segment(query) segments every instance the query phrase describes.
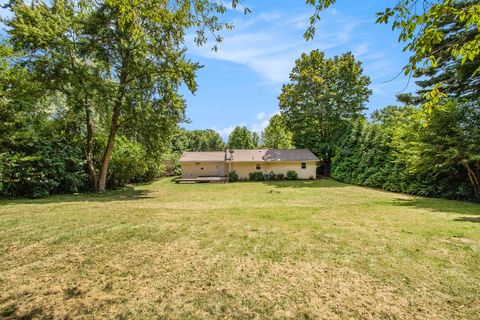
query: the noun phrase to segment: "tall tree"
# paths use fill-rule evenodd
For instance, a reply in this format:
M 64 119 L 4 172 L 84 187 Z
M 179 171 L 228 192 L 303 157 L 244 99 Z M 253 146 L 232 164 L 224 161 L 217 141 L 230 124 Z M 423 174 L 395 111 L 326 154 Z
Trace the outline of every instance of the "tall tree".
M 478 200 L 480 197 L 480 109 L 477 101 L 473 102 L 462 102 L 458 100 L 449 100 L 445 108 L 437 108 L 432 110 L 429 119 L 429 124 L 417 132 L 417 139 L 408 152 L 411 157 L 409 164 L 412 171 L 420 172 L 435 168 L 438 176 L 440 172 L 451 180 L 459 179 L 469 182 Z
M 244 127 L 236 126 L 229 136 L 228 141 L 228 148 L 235 149 L 254 149 L 255 145 L 252 136 L 252 132 L 250 132 L 247 128 L 243 126 Z
M 432 1 L 426 0 L 397 0 L 395 6 L 386 8 L 383 12 L 377 13 L 377 23 L 388 23 L 393 20 L 392 29 L 399 30 L 399 42 L 405 42 L 404 50 L 411 52 L 409 62 L 404 68 L 405 74 L 409 74 L 428 65 L 435 67 L 438 63 L 438 51 L 441 46 L 443 53 L 440 61 L 444 61 L 448 56 L 454 60 L 459 59 L 460 64 L 477 61 L 480 56 L 480 38 L 477 33 L 480 28 L 480 3 L 476 0 L 465 0 L 461 1 L 447 0 Z M 307 40 L 313 38 L 315 33 L 315 24 L 320 18 L 321 12 L 334 4 L 337 0 L 307 0 L 307 3 L 315 7 L 315 12 L 310 18 L 311 23 L 304 35 Z M 424 105 L 424 110 L 429 111 L 437 104 L 441 103 L 445 95 L 443 88 L 443 83 L 435 83 L 427 94 L 427 101 Z M 452 42 L 451 32 L 446 32 L 444 21 L 450 21 L 454 29 L 458 27 L 464 31 L 465 37 L 456 37 Z M 477 76 L 480 70 L 478 65 L 469 72 L 462 72 L 466 78 L 462 81 L 470 81 L 469 78 Z M 470 64 L 465 68 L 469 69 L 474 66 Z
M 225 5 L 205 0 L 182 0 L 170 2 L 155 0 L 132 2 L 119 0 L 91 1 L 64 1 L 54 0 L 48 3 L 34 2 L 30 7 L 22 1 L 12 1 L 10 5 L 13 15 L 7 22 L 11 39 L 15 46 L 28 52 L 26 61 L 39 78 L 50 85 L 50 91 L 64 93 L 71 108 L 85 114 L 86 141 L 85 146 L 86 161 L 91 180 L 98 192 L 105 191 L 107 174 L 117 135 L 123 130 L 152 146 L 163 137 L 168 138 L 184 115 L 185 104 L 177 89 L 183 82 L 193 93 L 196 89 L 195 72 L 200 66 L 185 59 L 184 37 L 186 29 L 196 29 L 196 43 L 200 45 L 207 41 L 207 30 L 215 35 L 216 42 L 221 41 L 217 31 L 233 26 L 219 21 L 218 15 L 226 11 Z M 98 166 L 93 157 L 93 142 L 97 127 L 105 128 L 105 148 Z M 234 0 L 231 5 L 236 6 L 239 0 Z
M 287 128 L 282 117 L 277 114 L 270 119 L 269 124 L 265 129 L 262 134 L 262 143 L 264 147 L 276 149 L 289 149 L 293 148 L 293 137 L 291 132 Z
M 421 79 L 416 82 L 422 89 L 417 93 L 422 98 L 438 85 L 442 86 L 442 92 L 450 98 L 460 98 L 474 101 L 480 99 L 480 65 L 480 54 L 474 58 L 462 61 L 462 58 L 451 54 L 451 48 L 480 37 L 480 28 L 465 28 L 465 23 L 457 19 L 456 15 L 452 13 L 448 13 L 431 22 L 433 26 L 444 35 L 440 41 L 433 44 L 430 59 L 435 62 L 422 68 L 418 68 L 413 76 Z M 455 1 L 452 5 L 456 8 L 462 8 L 467 6 L 472 1 Z
M 283 86 L 279 99 L 280 110 L 286 124 L 293 134 L 293 141 L 296 147 L 308 148 L 320 157 L 327 164 L 327 169 L 333 155 L 336 141 L 346 129 L 347 120 L 362 117 L 362 112 L 366 109 L 365 104 L 372 92 L 368 87 L 370 81 L 369 77 L 363 75 L 363 70 L 360 62 L 356 61 L 353 55 L 349 53 L 329 59 L 325 57 L 324 53 L 314 49 L 310 54 L 303 53 L 300 58 L 296 61 L 295 66 L 290 74 L 290 83 Z
M 222 151 L 225 145 L 220 135 L 215 131 L 211 129 L 204 130 L 193 130 L 188 133 L 189 139 L 189 143 L 188 150 L 193 151 Z
M 257 132 L 253 132 L 255 131 L 251 132 L 252 141 L 255 148 L 259 147 L 261 143 L 261 139 Z

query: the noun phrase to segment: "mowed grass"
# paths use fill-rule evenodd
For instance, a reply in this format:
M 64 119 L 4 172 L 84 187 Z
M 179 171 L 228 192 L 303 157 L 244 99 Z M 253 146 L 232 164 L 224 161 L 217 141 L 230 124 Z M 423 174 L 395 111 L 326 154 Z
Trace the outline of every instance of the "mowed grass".
M 436 199 L 421 198 L 343 184 L 330 180 L 294 182 L 178 185 L 165 178 L 154 183 L 98 195 L 74 195 L 35 200 L 0 201 L 0 319 L 74 319 L 339 319 L 480 319 L 480 205 Z

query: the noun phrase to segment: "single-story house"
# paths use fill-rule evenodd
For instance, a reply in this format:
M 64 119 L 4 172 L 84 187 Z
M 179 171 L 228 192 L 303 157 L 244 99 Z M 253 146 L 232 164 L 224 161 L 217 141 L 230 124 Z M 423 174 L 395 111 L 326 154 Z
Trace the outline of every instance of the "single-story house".
M 227 177 L 230 171 L 235 171 L 241 180 L 247 178 L 251 172 L 260 171 L 264 174 L 268 174 L 272 172 L 286 175 L 289 170 L 293 170 L 297 172 L 299 179 L 312 179 L 316 177 L 316 164 L 319 160 L 309 149 L 266 149 L 244 150 L 230 149 L 223 152 L 184 152 L 180 160 L 182 175 L 182 179 L 191 179 L 205 177 Z

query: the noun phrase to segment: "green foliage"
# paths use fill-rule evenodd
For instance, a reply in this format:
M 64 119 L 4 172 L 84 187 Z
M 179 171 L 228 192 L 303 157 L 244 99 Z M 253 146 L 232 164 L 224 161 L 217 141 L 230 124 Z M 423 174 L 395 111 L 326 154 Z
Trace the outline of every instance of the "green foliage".
M 253 144 L 255 148 L 259 147 L 261 143 L 260 138 L 260 136 L 255 132 L 251 132 L 251 136 Z
M 262 134 L 262 144 L 265 148 L 280 149 L 293 149 L 293 137 L 291 132 L 287 128 L 282 117 L 277 114 L 270 119 L 269 124 L 265 129 Z
M 424 68 L 435 69 L 440 66 L 447 70 L 455 70 L 460 71 L 461 77 L 457 77 L 463 85 L 473 84 L 473 88 L 478 87 L 478 77 L 480 70 L 479 60 L 480 54 L 480 3 L 475 0 L 463 0 L 457 1 L 445 0 L 437 1 L 399 0 L 393 8 L 388 7 L 383 12 L 377 13 L 377 23 L 387 24 L 392 22 L 392 29 L 399 31 L 399 42 L 405 42 L 404 51 L 411 51 L 409 62 L 404 68 L 406 75 L 416 72 Z M 460 93 L 455 88 L 455 82 L 450 82 L 455 76 L 449 78 L 446 84 L 442 81 L 428 84 L 430 90 L 426 93 L 423 108 L 428 112 L 444 103 L 443 99 L 452 93 Z M 315 31 L 315 24 L 320 18 L 320 13 L 333 4 L 336 0 L 308 0 L 307 3 L 315 7 L 315 12 L 310 19 L 310 26 L 304 35 L 307 40 L 313 38 Z M 449 67 L 445 64 L 451 64 L 455 65 Z M 461 94 L 468 94 L 464 90 Z
M 289 170 L 289 172 L 288 170 L 285 178 L 288 180 L 298 180 L 298 176 L 297 172 L 293 170 Z
M 229 136 L 227 146 L 228 144 L 228 148 L 233 149 L 254 149 L 256 146 L 254 140 L 253 134 L 245 127 L 236 126 Z
M 480 135 L 479 131 L 480 115 L 478 109 L 466 104 L 452 105 L 445 110 L 433 110 L 430 126 L 423 126 L 419 109 L 411 107 L 388 107 L 372 114 L 373 122 L 355 121 L 342 140 L 332 164 L 332 178 L 343 182 L 426 196 L 471 200 L 480 199 L 474 183 L 478 173 L 480 154 Z
M 249 180 L 254 181 L 263 181 L 264 179 L 263 173 L 260 171 L 257 171 L 249 173 Z
M 123 187 L 130 183 L 135 183 L 151 181 L 155 178 L 159 177 L 163 170 L 162 162 L 155 158 L 150 156 L 144 149 L 141 144 L 133 142 L 122 136 L 119 136 L 117 140 L 117 145 L 112 156 L 108 178 L 108 187 L 114 189 Z
M 465 27 L 465 21 L 458 19 L 457 15 L 452 13 L 439 16 L 436 20 L 431 21 L 431 26 L 437 29 L 440 33 L 444 35 L 440 41 L 432 44 L 428 59 L 435 62 L 424 67 L 420 66 L 415 70 L 414 76 L 420 79 L 416 83 L 422 88 L 417 93 L 422 99 L 436 86 L 440 84 L 442 92 L 451 98 L 458 98 L 467 99 L 472 101 L 480 99 L 480 72 L 480 54 L 473 58 L 464 60 L 461 56 L 452 55 L 451 50 L 456 46 L 461 45 L 480 37 L 480 28 Z M 472 1 L 456 1 L 452 4 L 456 8 L 463 8 L 471 5 Z
M 271 180 L 275 180 L 276 175 L 275 174 L 272 170 L 268 175 L 268 179 Z
M 237 173 L 234 171 L 230 171 L 228 175 L 229 181 L 230 182 L 235 182 L 239 181 L 239 177 Z
M 11 197 L 25 196 L 30 197 L 40 197 L 52 194 L 77 192 L 85 189 L 87 179 L 83 165 L 82 150 L 76 146 L 74 137 L 63 131 L 63 133 L 53 126 L 57 124 L 49 122 L 39 125 L 35 128 L 29 127 L 23 127 L 21 133 L 8 138 L 8 152 L 0 152 L 0 160 L 3 164 L 0 168 L 0 195 Z
M 220 135 L 215 131 L 211 129 L 204 130 L 195 130 L 188 132 L 188 136 L 189 142 L 188 146 L 186 150 L 193 151 L 223 151 L 225 146 L 225 145 Z
M 336 142 L 345 130 L 349 119 L 360 118 L 371 93 L 368 87 L 370 80 L 367 76 L 362 75 L 363 71 L 360 62 L 356 61 L 353 55 L 349 53 L 329 59 L 321 51 L 315 50 L 308 54 L 304 54 L 296 61 L 295 66 L 290 74 L 290 83 L 283 86 L 282 91 L 279 97 L 279 102 L 281 114 L 286 124 L 293 134 L 293 144 L 299 148 L 308 148 L 323 160 L 328 163 L 333 155 Z
M 30 5 L 20 1 L 11 1 L 8 6 L 12 13 L 12 18 L 5 20 L 10 38 L 15 48 L 23 52 L 22 65 L 26 65 L 34 78 L 45 85 L 45 92 L 51 95 L 62 95 L 68 111 L 80 115 L 84 115 L 85 159 L 92 186 L 100 193 L 104 190 L 117 135 L 121 135 L 141 144 L 145 151 L 158 157 L 168 145 L 178 123 L 185 119 L 185 101 L 179 93 L 180 86 L 184 85 L 192 92 L 196 91 L 195 73 L 201 67 L 186 58 L 185 35 L 186 30 L 194 30 L 195 42 L 200 45 L 207 42 L 207 34 L 212 34 L 217 43 L 223 39 L 217 33 L 224 29 L 231 29 L 233 25 L 220 21 L 219 16 L 226 12 L 226 5 L 206 0 L 184 0 L 171 2 L 160 0 L 133 2 L 119 0 L 91 1 L 75 1 L 67 2 L 54 0 L 49 2 L 40 2 Z M 101 157 L 95 157 L 92 143 L 100 137 L 104 139 Z M 232 0 L 232 7 L 236 7 L 238 0 Z

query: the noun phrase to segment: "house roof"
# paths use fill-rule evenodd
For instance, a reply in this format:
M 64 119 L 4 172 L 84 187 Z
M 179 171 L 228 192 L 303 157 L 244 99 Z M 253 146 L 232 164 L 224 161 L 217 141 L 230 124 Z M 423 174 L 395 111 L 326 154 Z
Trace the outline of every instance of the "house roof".
M 221 151 L 223 152 L 184 152 L 181 157 L 179 162 L 221 162 L 225 161 L 225 152 Z
M 266 149 L 244 150 L 240 150 L 237 149 L 233 150 L 227 150 L 227 161 L 232 162 L 260 162 L 293 161 L 320 161 L 310 150 L 306 149 Z
M 224 152 L 184 152 L 179 162 L 222 162 L 226 160 L 229 162 L 269 162 L 302 161 L 320 161 L 309 149 L 263 149 L 245 150 L 235 149 L 233 150 L 228 150 L 226 156 Z

